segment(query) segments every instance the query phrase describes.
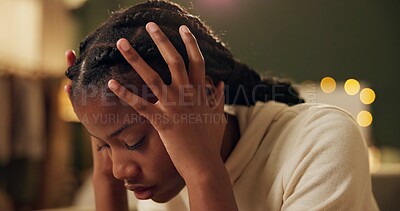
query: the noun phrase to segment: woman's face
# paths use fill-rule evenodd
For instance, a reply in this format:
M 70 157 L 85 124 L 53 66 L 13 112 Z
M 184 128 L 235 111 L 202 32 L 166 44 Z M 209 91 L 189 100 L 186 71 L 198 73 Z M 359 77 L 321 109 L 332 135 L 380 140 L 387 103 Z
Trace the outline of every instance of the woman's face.
M 121 103 L 115 96 L 106 102 L 94 99 L 87 101 L 86 105 L 74 105 L 75 112 L 82 123 L 91 135 L 96 138 L 94 140 L 99 147 L 98 151 L 92 153 L 107 153 L 113 164 L 113 174 L 117 179 L 125 181 L 125 187 L 135 192 L 135 196 L 139 199 L 152 199 L 157 202 L 166 202 L 178 194 L 185 185 L 183 178 L 178 173 L 165 149 L 163 144 L 157 132 L 147 120 L 139 115 L 136 111 L 129 106 Z

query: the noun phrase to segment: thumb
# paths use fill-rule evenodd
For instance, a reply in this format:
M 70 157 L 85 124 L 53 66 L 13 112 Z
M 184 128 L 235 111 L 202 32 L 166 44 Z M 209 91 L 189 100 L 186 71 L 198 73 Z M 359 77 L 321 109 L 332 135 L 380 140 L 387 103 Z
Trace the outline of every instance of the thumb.
M 68 49 L 65 53 L 66 62 L 68 67 L 70 67 L 74 64 L 76 57 L 76 55 L 74 51 L 70 49 Z

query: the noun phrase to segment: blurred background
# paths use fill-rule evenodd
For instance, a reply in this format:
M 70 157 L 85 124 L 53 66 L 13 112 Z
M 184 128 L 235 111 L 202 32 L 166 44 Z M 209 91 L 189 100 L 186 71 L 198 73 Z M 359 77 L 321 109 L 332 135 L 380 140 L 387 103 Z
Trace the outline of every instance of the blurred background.
M 400 0 L 342 0 L 330 1 L 308 0 L 194 0 L 190 1 L 176 1 L 204 20 L 223 39 L 238 58 L 263 73 L 293 79 L 308 102 L 323 102 L 341 106 L 348 110 L 357 121 L 369 145 L 371 170 L 375 195 L 382 210 L 396 210 L 400 209 L 400 113 L 400 90 L 398 86 L 400 78 Z M 143 1 L 123 0 L 0 0 L 0 134 L 0 210 L 31 210 L 78 206 L 79 198 L 91 172 L 91 155 L 88 135 L 75 118 L 63 90 L 63 85 L 67 83 L 64 74 L 66 67 L 64 56 L 65 50 L 71 48 L 77 50 L 81 40 L 109 16 L 110 12 Z

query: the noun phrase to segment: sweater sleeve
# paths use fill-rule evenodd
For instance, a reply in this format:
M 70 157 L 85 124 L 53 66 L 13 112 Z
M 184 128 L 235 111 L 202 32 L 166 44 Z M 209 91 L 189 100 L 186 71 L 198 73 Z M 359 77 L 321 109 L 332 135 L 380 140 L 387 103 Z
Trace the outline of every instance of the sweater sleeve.
M 358 127 L 350 115 L 340 109 L 332 107 L 317 107 L 310 107 L 307 111 L 300 113 L 293 124 L 293 132 L 292 136 L 293 144 L 290 157 L 283 166 L 286 172 L 283 176 L 283 183 L 284 192 L 282 204 L 282 210 L 378 210 L 371 188 L 371 179 L 369 171 L 367 149 Z

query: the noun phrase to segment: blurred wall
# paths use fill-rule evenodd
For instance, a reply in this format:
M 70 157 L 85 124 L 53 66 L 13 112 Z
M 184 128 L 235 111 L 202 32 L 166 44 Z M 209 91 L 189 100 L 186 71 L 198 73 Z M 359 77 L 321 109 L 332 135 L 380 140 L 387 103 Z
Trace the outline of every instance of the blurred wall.
M 70 14 L 62 0 L 0 0 L 0 23 L 2 27 L 2 33 L 0 33 L 0 73 L 6 72 L 6 73 L 22 75 L 29 77 L 35 75 L 40 77 L 45 76 L 62 76 L 65 70 L 65 61 L 63 56 L 65 51 L 71 44 L 73 34 L 75 34 L 70 17 Z
M 377 95 L 376 102 L 372 105 L 374 142 L 379 146 L 391 146 L 400 147 L 400 112 L 398 108 L 400 101 L 400 94 L 397 84 L 400 77 L 400 12 L 400 0 L 337 0 L 333 1 L 305 0 L 195 0 L 193 1 L 177 1 L 204 20 L 228 43 L 231 49 L 238 58 L 259 70 L 263 72 L 267 71 L 279 76 L 288 77 L 300 82 L 304 80 L 311 80 L 318 81 L 325 76 L 331 76 L 340 81 L 352 78 L 367 82 L 375 91 Z M 87 33 L 108 17 L 109 12 L 121 6 L 134 4 L 143 1 L 113 0 L 89 0 L 86 5 L 77 11 L 75 16 L 80 23 L 77 40 L 81 40 Z
M 29 210 L 58 205 L 68 205 L 72 199 L 72 194 L 76 181 L 73 176 L 70 158 L 70 136 L 68 125 L 57 117 L 58 106 L 57 99 L 60 77 L 63 77 L 66 66 L 64 56 L 65 49 L 71 45 L 72 36 L 74 34 L 69 12 L 63 0 L 0 0 L 0 23 L 2 30 L 0 34 L 0 99 L 1 103 L 0 122 L 0 192 L 4 193 L 9 204 L 17 210 Z M 10 210 L 4 208 L 0 206 L 0 210 Z

